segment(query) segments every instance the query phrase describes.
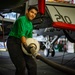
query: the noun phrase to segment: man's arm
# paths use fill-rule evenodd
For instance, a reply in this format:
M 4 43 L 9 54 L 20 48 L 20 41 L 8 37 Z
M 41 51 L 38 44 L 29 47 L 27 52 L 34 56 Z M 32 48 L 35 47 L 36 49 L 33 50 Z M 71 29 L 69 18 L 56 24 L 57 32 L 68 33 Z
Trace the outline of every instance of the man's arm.
M 23 35 L 21 38 L 21 41 L 26 48 L 27 46 L 26 39 Z
M 21 41 L 24 45 L 28 44 L 26 42 L 26 38 L 23 36 L 21 37 Z
M 31 47 L 28 46 L 26 42 L 26 38 L 23 36 L 21 37 L 21 41 L 23 45 L 23 47 L 28 51 L 26 52 L 31 53 L 30 50 Z

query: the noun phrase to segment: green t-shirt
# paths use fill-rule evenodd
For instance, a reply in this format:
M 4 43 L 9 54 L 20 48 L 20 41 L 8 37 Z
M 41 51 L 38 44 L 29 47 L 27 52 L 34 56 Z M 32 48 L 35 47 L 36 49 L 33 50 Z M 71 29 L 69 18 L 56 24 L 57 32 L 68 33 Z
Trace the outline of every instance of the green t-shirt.
M 32 38 L 32 34 L 33 26 L 31 21 L 25 16 L 22 16 L 18 18 L 14 24 L 9 34 L 9 36 L 13 36 L 18 38 L 22 38 L 20 37 L 25 36 L 27 38 Z

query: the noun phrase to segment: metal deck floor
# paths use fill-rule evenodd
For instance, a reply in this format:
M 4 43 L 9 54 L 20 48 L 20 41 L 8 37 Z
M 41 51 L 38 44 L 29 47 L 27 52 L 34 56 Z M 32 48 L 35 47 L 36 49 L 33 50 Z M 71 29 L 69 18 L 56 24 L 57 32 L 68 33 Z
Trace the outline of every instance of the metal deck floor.
M 43 55 L 43 51 L 40 51 L 40 53 L 41 55 L 49 60 L 53 60 L 55 62 L 60 63 L 58 64 L 63 63 L 65 67 L 66 66 L 67 66 L 71 68 L 75 69 L 75 58 L 74 60 L 75 54 L 73 53 L 66 53 L 63 57 L 63 53 L 62 52 L 58 53 L 60 52 L 57 52 L 54 57 L 48 56 L 50 57 L 46 57 Z M 0 52 L 0 75 L 15 75 L 15 68 L 13 64 L 10 59 L 8 52 Z M 66 74 L 62 72 L 57 70 L 52 67 L 37 59 L 36 58 L 38 68 L 37 73 L 37 75 L 66 75 Z

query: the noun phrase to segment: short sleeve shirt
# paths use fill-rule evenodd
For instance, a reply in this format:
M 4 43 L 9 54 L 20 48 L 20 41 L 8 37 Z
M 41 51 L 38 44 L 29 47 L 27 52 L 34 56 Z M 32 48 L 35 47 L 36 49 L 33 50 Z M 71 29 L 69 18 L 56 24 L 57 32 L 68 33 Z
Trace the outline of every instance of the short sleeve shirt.
M 25 16 L 21 16 L 23 17 L 19 17 L 14 24 L 9 34 L 9 36 L 13 36 L 18 38 L 22 38 L 20 37 L 25 36 L 27 38 L 32 38 L 32 33 L 33 27 L 32 22 Z

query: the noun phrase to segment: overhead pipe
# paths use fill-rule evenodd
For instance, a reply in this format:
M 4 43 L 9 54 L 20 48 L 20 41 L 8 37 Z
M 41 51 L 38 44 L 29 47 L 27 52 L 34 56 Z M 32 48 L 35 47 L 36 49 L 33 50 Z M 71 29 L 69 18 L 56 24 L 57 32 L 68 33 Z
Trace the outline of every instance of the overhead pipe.
M 40 14 L 44 15 L 45 13 L 45 0 L 38 0 L 38 9 Z

